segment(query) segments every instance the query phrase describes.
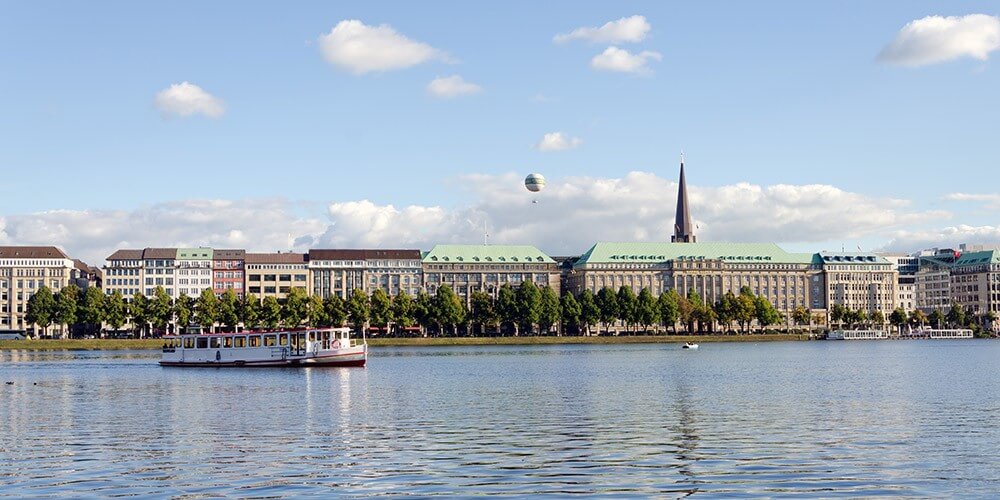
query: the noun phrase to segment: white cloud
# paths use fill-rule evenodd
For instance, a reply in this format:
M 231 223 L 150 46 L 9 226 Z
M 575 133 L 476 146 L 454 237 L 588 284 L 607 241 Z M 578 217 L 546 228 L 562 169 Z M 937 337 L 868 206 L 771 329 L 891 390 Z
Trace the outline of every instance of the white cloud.
M 941 229 L 921 230 L 910 231 L 902 230 L 895 233 L 892 239 L 885 247 L 889 251 L 912 252 L 932 248 L 958 248 L 961 243 L 976 244 L 1000 244 L 1000 226 L 979 226 L 959 225 Z
M 930 16 L 912 21 L 902 28 L 893 41 L 883 48 L 878 57 L 880 61 L 897 65 L 915 67 L 948 61 L 964 57 L 969 57 L 982 61 L 987 60 L 990 53 L 1000 48 L 1000 18 L 983 14 L 971 14 L 964 16 Z
M 950 201 L 977 202 L 983 204 L 985 208 L 996 210 L 1000 209 L 1000 194 L 980 194 L 958 193 L 951 193 L 946 196 L 945 199 Z
M 596 70 L 622 72 L 641 74 L 646 74 L 650 72 L 649 68 L 646 65 L 648 61 L 653 60 L 658 61 L 662 59 L 662 55 L 657 52 L 651 51 L 644 51 L 634 54 L 614 46 L 610 46 L 603 52 L 593 57 L 590 63 L 591 68 Z
M 210 94 L 197 85 L 185 81 L 178 84 L 173 84 L 168 88 L 157 93 L 154 99 L 154 105 L 166 116 L 171 115 L 185 117 L 200 114 L 214 118 L 221 117 L 226 110 L 223 101 Z
M 323 57 L 329 62 L 350 72 L 358 75 L 377 71 L 384 71 L 408 68 L 435 59 L 447 60 L 447 56 L 442 52 L 424 43 L 412 40 L 397 32 L 390 25 L 369 26 L 358 20 L 345 20 L 338 23 L 329 33 L 320 36 L 318 42 Z
M 439 98 L 451 98 L 468 95 L 476 94 L 482 92 L 482 86 L 465 81 L 460 75 L 453 75 L 448 77 L 437 77 L 428 84 L 427 89 L 428 93 Z
M 542 152 L 567 150 L 580 146 L 583 142 L 582 138 L 572 137 L 562 132 L 545 133 L 543 137 L 534 147 Z
M 617 20 L 608 22 L 599 27 L 584 27 L 578 28 L 569 33 L 556 35 L 553 40 L 557 43 L 562 43 L 575 40 L 584 40 L 595 43 L 608 43 L 639 42 L 645 38 L 651 28 L 645 17 L 640 15 L 634 15 L 629 17 L 624 17 Z
M 469 191 L 474 202 L 458 208 L 418 205 L 401 207 L 364 200 L 332 202 L 322 210 L 315 205 L 283 200 L 192 200 L 160 203 L 130 211 L 80 211 L 60 210 L 0 217 L 0 244 L 56 244 L 72 255 L 96 265 L 116 249 L 128 247 L 205 245 L 244 248 L 253 251 L 304 250 L 310 247 L 401 247 L 427 249 L 437 243 L 481 243 L 484 222 L 488 224 L 491 243 L 532 243 L 552 254 L 580 254 L 596 241 L 668 241 L 673 230 L 676 183 L 651 173 L 632 172 L 620 178 L 562 177 L 550 174 L 548 187 L 538 195 L 524 190 L 522 174 L 464 176 L 458 185 Z M 906 200 L 871 197 L 825 185 L 786 185 L 764 186 L 744 183 L 714 187 L 688 186 L 699 241 L 764 241 L 805 244 L 868 238 L 883 241 L 896 236 L 893 245 L 911 251 L 925 247 L 929 241 L 983 242 L 1000 240 L 1000 227 L 971 228 L 966 225 L 935 232 L 923 229 L 951 216 L 947 212 L 918 210 Z

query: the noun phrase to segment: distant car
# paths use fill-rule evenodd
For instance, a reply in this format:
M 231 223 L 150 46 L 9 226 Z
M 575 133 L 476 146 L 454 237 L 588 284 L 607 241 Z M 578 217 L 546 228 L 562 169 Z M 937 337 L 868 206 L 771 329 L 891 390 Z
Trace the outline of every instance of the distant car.
M 19 333 L 0 333 L 0 340 L 24 340 L 25 336 Z

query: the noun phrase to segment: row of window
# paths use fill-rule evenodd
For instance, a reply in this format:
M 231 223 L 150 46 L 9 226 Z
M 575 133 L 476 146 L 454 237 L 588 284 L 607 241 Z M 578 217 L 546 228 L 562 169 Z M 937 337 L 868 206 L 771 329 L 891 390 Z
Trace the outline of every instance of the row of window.
M 299 282 L 303 282 L 307 281 L 307 276 L 303 274 L 298 274 L 294 275 L 286 274 L 277 275 L 273 274 L 250 274 L 248 277 L 248 281 L 257 282 L 262 281 L 262 276 L 264 281 L 268 282 L 273 281 L 289 282 L 293 281 Z

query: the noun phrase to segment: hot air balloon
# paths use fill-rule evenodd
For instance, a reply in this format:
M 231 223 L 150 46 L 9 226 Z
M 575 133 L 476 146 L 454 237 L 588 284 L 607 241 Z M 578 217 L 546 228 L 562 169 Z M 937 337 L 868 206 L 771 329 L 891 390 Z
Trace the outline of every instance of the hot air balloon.
M 546 184 L 546 181 L 543 175 L 536 173 L 532 173 L 525 178 L 524 183 L 526 189 L 532 192 L 539 192 L 543 190 Z

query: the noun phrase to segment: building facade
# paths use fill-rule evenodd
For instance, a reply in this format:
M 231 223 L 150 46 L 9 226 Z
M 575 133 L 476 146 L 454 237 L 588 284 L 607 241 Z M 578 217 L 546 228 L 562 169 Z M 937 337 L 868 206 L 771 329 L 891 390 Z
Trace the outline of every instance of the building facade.
M 117 291 L 129 302 L 136 294 L 143 293 L 143 278 L 142 274 L 144 268 L 143 251 L 134 249 L 121 249 L 106 258 L 106 262 L 103 271 L 103 288 L 108 296 Z
M 280 299 L 285 298 L 292 288 L 302 288 L 308 295 L 310 288 L 307 254 L 297 253 L 245 253 L 246 288 L 248 297 L 256 297 L 260 300 L 270 296 Z
M 985 316 L 991 312 L 995 315 L 1000 316 L 1000 251 L 994 250 L 962 253 L 951 267 L 950 286 L 953 303 L 962 307 L 967 315 L 972 315 L 978 318 L 981 324 L 986 323 Z M 998 325 L 995 319 L 992 324 L 984 325 L 995 329 Z
M 312 287 L 312 294 L 325 298 L 333 294 L 346 300 L 354 289 L 360 289 L 369 294 L 375 289 L 380 288 L 391 296 L 404 292 L 412 296 L 417 294 L 422 287 L 421 270 L 421 254 L 420 250 L 394 249 L 311 249 L 308 254 L 308 265 Z
M 448 284 L 467 304 L 474 291 L 483 291 L 495 297 L 499 289 L 506 283 L 516 288 L 526 281 L 531 281 L 540 287 L 549 286 L 558 294 L 560 293 L 560 272 L 558 264 L 550 257 L 533 246 L 525 245 L 437 245 L 422 258 L 424 290 L 430 294 L 435 294 L 440 286 Z
M 929 315 L 937 310 L 944 312 L 951 307 L 952 298 L 951 285 L 951 268 L 960 253 L 950 249 L 935 249 L 923 251 L 917 254 L 919 266 L 915 276 L 915 286 L 916 308 Z
M 898 273 L 897 302 L 898 306 L 908 313 L 917 309 L 916 290 L 916 274 L 919 269 L 919 257 L 914 255 L 902 254 L 878 254 L 882 257 L 889 261 L 893 268 Z
M 219 249 L 213 251 L 212 264 L 212 288 L 216 295 L 220 296 L 228 290 L 233 290 L 239 298 L 243 298 L 245 294 L 245 250 L 239 249 Z
M 671 289 L 684 296 L 693 290 L 707 303 L 713 303 L 729 292 L 738 295 L 743 287 L 749 287 L 753 293 L 769 299 L 779 311 L 791 311 L 798 307 L 815 310 L 825 310 L 821 265 L 812 254 L 789 254 L 774 244 L 740 243 L 621 243 L 601 242 L 596 244 L 576 262 L 567 280 L 572 293 L 578 294 L 585 290 L 596 293 L 605 286 L 617 291 L 622 286 L 630 287 L 636 295 L 647 287 L 655 297 Z
M 143 265 L 142 274 L 144 286 L 144 294 L 148 297 L 153 297 L 157 287 L 162 287 L 172 299 L 176 299 L 179 291 L 175 285 L 175 262 L 177 254 L 177 248 L 145 248 L 143 252 Z
M 194 298 L 199 297 L 204 290 L 213 290 L 213 258 L 214 250 L 210 248 L 179 248 L 175 254 L 177 297 L 186 296 Z
M 33 325 L 28 324 L 25 318 L 28 300 L 42 287 L 48 287 L 54 294 L 70 284 L 75 268 L 74 261 L 59 249 L 53 246 L 0 246 L 0 331 L 9 330 L 34 333 Z M 48 333 L 54 335 L 63 335 L 62 325 L 54 325 L 49 328 Z
M 898 273 L 887 259 L 875 254 L 820 252 L 820 256 L 826 285 L 826 300 L 829 309 L 835 305 L 841 305 L 852 310 L 863 310 L 869 313 L 880 311 L 886 320 L 898 304 Z

